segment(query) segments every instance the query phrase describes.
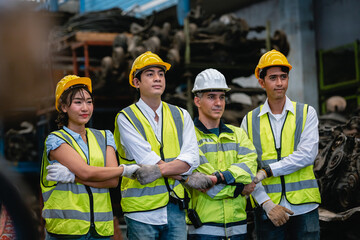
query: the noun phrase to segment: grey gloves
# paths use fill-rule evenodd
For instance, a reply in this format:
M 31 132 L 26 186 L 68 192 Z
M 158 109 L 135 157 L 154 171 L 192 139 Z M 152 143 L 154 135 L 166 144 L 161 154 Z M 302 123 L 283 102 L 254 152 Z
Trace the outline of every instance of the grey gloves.
M 135 173 L 140 167 L 140 166 L 136 164 L 128 165 L 123 164 L 119 165 L 119 167 L 123 167 L 123 172 L 121 176 L 126 177 L 131 179 L 135 179 L 136 177 L 135 178 Z
M 193 172 L 185 181 L 185 186 L 190 187 L 196 189 L 207 189 L 212 187 L 213 186 L 213 182 L 212 181 L 206 174 L 198 172 Z
M 140 183 L 140 184 L 144 185 L 152 182 L 163 176 L 162 175 L 160 169 L 158 165 L 141 165 L 141 167 L 135 172 L 135 176 Z
M 46 168 L 48 171 L 46 178 L 49 181 L 55 181 L 63 183 L 74 183 L 75 179 L 75 174 L 72 173 L 68 168 L 63 165 L 59 163 L 55 163 L 53 164 L 46 167 Z

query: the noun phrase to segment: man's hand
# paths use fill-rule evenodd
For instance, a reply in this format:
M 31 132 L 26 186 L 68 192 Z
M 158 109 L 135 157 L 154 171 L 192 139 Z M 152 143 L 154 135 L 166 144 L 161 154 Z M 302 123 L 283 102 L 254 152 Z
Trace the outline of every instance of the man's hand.
M 197 172 L 193 172 L 185 181 L 185 185 L 192 188 L 196 189 L 203 190 L 211 188 L 214 184 L 212 179 L 207 175 L 203 173 Z
M 289 215 L 287 214 L 293 215 L 294 213 L 290 210 L 282 206 L 274 204 L 271 199 L 269 199 L 262 204 L 262 206 L 266 213 L 269 218 L 276 227 L 280 226 L 284 224 L 289 220 Z
M 121 164 L 120 166 L 119 164 L 119 167 L 123 167 L 123 172 L 121 176 L 126 177 L 131 179 L 135 179 L 136 177 L 135 178 L 135 173 L 140 167 L 140 166 L 136 164 L 128 165 Z
M 255 177 L 254 176 L 253 182 L 256 184 L 260 182 L 264 179 L 267 178 L 267 175 L 265 170 L 264 169 L 260 169 L 262 170 L 259 170 Z
M 46 167 L 46 168 L 48 171 L 46 178 L 49 181 L 54 181 L 64 183 L 74 183 L 75 179 L 75 174 L 72 173 L 68 168 L 63 165 L 59 163 L 55 163 L 53 164 Z
M 156 163 L 156 165 L 141 165 L 141 167 L 135 171 L 135 176 L 140 183 L 140 184 L 144 185 L 152 182 L 163 176 L 162 175 L 159 167 Z
M 256 186 L 257 185 L 253 182 L 252 182 L 249 184 L 244 185 L 244 188 L 241 194 L 244 196 L 246 195 L 250 195 L 254 190 L 254 189 Z

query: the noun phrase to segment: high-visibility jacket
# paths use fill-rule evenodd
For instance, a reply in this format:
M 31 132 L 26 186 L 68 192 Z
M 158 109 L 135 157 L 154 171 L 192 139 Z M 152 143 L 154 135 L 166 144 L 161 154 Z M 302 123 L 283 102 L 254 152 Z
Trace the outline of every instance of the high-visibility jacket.
M 121 164 L 132 164 L 136 163 L 134 159 L 130 159 L 126 155 L 124 148 L 121 144 L 119 128 L 117 122 L 118 114 L 124 114 L 125 116 L 144 139 L 150 143 L 152 150 L 166 162 L 174 161 L 180 153 L 180 149 L 182 145 L 183 129 L 184 124 L 183 113 L 178 107 L 162 102 L 162 138 L 161 142 L 158 141 L 154 132 L 149 122 L 135 103 L 120 111 L 115 118 L 115 127 L 114 136 Z M 137 179 L 122 178 L 121 187 L 121 205 L 124 213 L 147 211 L 154 210 L 166 206 L 169 201 L 169 194 L 176 198 L 184 199 L 184 189 L 180 182 L 174 179 L 161 177 L 153 182 L 142 186 Z
M 48 173 L 46 168 L 49 164 L 49 160 L 45 149 L 43 155 L 41 173 L 41 185 L 44 207 L 42 211 L 42 215 L 45 220 L 45 226 L 47 231 L 52 234 L 63 235 L 79 236 L 87 234 L 90 229 L 95 229 L 97 234 L 101 236 L 112 236 L 114 232 L 112 206 L 108 188 L 94 188 L 78 183 L 70 183 L 64 184 L 59 182 L 47 181 L 46 177 Z M 102 167 L 106 167 L 106 136 L 105 131 L 101 131 L 89 128 L 86 128 L 89 152 L 89 157 L 88 159 L 74 138 L 67 132 L 63 129 L 50 133 L 62 139 L 68 144 L 76 150 L 88 165 Z
M 253 142 L 258 154 L 258 164 L 260 169 L 272 163 L 279 161 L 293 153 L 297 149 L 306 121 L 308 108 L 307 104 L 292 102 L 295 114 L 288 110 L 281 134 L 281 147 L 276 149 L 275 141 L 268 114 L 258 117 L 263 105 L 255 109 L 247 114 L 247 125 L 249 137 Z M 317 182 L 313 170 L 313 164 L 295 172 L 284 176 L 266 178 L 262 182 L 266 192 L 271 199 L 275 204 L 279 204 L 283 195 L 285 196 L 288 202 L 294 205 L 309 203 L 320 203 L 321 200 Z
M 251 183 L 257 169 L 256 154 L 256 150 L 243 129 L 230 125 L 226 125 L 221 122 L 219 128 L 219 136 L 211 132 L 197 119 L 194 120 L 195 128 L 198 144 L 200 151 L 200 166 L 195 170 L 210 175 L 217 171 L 222 171 L 229 184 L 217 184 L 205 193 L 195 190 L 191 191 L 190 207 L 196 210 L 204 226 L 196 229 L 191 225 L 189 227 L 189 234 L 211 235 L 231 237 L 237 235 L 246 234 L 246 198 L 240 194 L 243 189 L 243 185 Z M 191 223 L 187 218 L 187 223 Z

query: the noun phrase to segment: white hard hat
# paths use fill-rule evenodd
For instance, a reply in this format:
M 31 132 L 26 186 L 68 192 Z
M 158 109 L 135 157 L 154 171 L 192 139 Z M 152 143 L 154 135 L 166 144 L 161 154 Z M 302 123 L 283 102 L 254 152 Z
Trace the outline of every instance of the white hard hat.
M 213 91 L 211 90 L 217 91 L 221 90 L 226 92 L 232 89 L 228 87 L 226 83 L 226 79 L 225 79 L 224 75 L 217 70 L 215 69 L 210 68 L 201 72 L 196 76 L 194 86 L 192 90 L 193 93 L 201 91 Z

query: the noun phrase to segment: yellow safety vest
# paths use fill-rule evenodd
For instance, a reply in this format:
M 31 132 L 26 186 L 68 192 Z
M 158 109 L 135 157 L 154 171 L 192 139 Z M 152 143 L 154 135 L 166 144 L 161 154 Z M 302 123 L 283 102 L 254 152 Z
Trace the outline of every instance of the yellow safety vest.
M 108 188 L 94 188 L 78 183 L 69 183 L 65 184 L 58 182 L 50 181 L 46 181 L 47 171 L 46 167 L 50 164 L 45 147 L 43 155 L 41 173 L 41 185 L 44 207 L 42 211 L 42 215 L 46 222 L 45 224 L 46 230 L 50 233 L 58 235 L 64 235 L 79 236 L 87 234 L 91 227 L 96 230 L 96 233 L 101 236 L 112 236 L 114 232 L 112 206 Z M 88 165 L 102 167 L 106 167 L 106 150 L 107 144 L 105 131 L 101 131 L 88 128 L 86 129 L 89 152 L 89 159 L 87 159 L 81 148 L 72 136 L 63 129 L 50 133 L 62 139 L 76 150 Z
M 229 171 L 234 178 L 234 182 L 232 185 L 218 184 L 205 193 L 195 190 L 191 192 L 190 207 L 196 210 L 203 224 L 201 228 L 196 229 L 189 225 L 189 234 L 212 235 L 229 237 L 244 234 L 246 234 L 246 197 L 241 195 L 240 189 L 237 184 L 249 184 L 256 173 L 257 167 L 256 157 L 257 157 L 255 148 L 243 129 L 221 123 L 219 127 L 220 132 L 219 136 L 210 132 L 197 118 L 195 121 L 195 130 L 200 151 L 200 166 L 195 170 L 210 175 L 218 170 L 223 171 Z M 192 222 L 187 219 L 188 224 Z
M 260 169 L 270 164 L 280 160 L 290 155 L 296 150 L 300 140 L 301 134 L 305 125 L 307 115 L 308 105 L 300 103 L 292 102 L 295 114 L 288 110 L 282 130 L 281 137 L 281 145 L 280 149 L 276 149 L 275 140 L 268 115 L 268 113 L 258 117 L 263 105 L 255 109 L 247 114 L 247 123 L 249 137 L 253 142 L 258 154 L 258 164 Z M 313 170 L 313 164 L 287 175 L 276 177 L 270 177 L 261 181 L 268 195 L 275 204 L 279 204 L 283 195 L 284 195 L 289 203 L 296 205 L 311 203 L 321 203 L 319 188 Z
M 134 159 L 128 159 L 123 146 L 121 145 L 119 128 L 117 122 L 118 114 L 123 114 L 144 139 L 150 143 L 152 150 L 166 162 L 174 161 L 180 153 L 180 149 L 182 145 L 183 127 L 184 124 L 183 113 L 178 107 L 162 102 L 162 138 L 161 142 L 158 141 L 154 132 L 149 122 L 135 103 L 119 112 L 115 119 L 115 127 L 114 136 L 121 164 L 132 164 L 136 163 Z M 127 213 L 132 212 L 137 212 L 154 210 L 166 206 L 169 201 L 169 192 L 166 183 L 166 178 L 172 193 L 179 198 L 184 198 L 184 189 L 180 182 L 174 179 L 161 177 L 153 182 L 142 186 L 137 179 L 122 178 L 121 187 L 121 204 L 123 212 Z

